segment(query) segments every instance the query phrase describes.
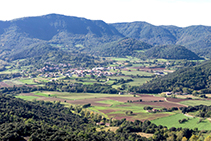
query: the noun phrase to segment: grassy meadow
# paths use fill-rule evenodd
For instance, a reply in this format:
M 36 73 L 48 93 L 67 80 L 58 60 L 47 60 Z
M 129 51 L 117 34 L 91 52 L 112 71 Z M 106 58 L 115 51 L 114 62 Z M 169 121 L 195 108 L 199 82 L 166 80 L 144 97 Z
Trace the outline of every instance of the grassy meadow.
M 211 106 L 209 105 L 211 105 L 211 101 L 209 100 L 186 100 L 188 101 L 183 101 L 179 103 L 189 106 L 203 105 Z
M 179 114 L 176 114 L 169 116 L 153 120 L 151 122 L 155 123 L 156 125 L 160 125 L 167 126 L 169 128 L 174 127 L 178 128 L 180 127 L 184 128 L 188 128 L 192 129 L 197 128 L 200 130 L 211 130 L 211 122 L 207 119 L 206 119 L 199 123 L 197 122 L 201 119 L 196 117 L 195 118 L 186 116 L 183 114 L 177 113 Z M 190 119 L 186 122 L 180 124 L 178 121 L 179 120 L 185 119 L 183 118 L 188 119 L 188 118 Z

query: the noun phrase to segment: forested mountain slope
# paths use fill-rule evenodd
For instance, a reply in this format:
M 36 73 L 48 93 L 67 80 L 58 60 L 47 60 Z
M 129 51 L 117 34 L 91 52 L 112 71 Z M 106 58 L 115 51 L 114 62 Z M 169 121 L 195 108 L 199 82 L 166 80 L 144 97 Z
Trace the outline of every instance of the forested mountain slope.
M 0 21 L 0 59 L 9 60 L 18 59 L 16 54 L 24 55 L 21 59 L 25 56 L 23 52 L 30 52 L 31 49 L 33 52 L 28 54 L 33 54 L 34 50 L 47 50 L 41 48 L 50 46 L 71 52 L 81 52 L 90 54 L 103 56 L 122 57 L 133 55 L 138 51 L 145 49 L 148 49 L 155 45 L 171 45 L 169 44 L 183 45 L 198 55 L 209 57 L 211 53 L 210 49 L 211 45 L 210 41 L 211 35 L 211 28 L 207 26 L 192 26 L 184 28 L 173 26 L 155 26 L 145 22 L 120 23 L 112 24 L 108 24 L 100 20 L 90 20 L 83 18 L 54 14 L 50 14 L 48 15 L 22 18 L 9 21 Z
M 128 37 L 124 38 L 123 38 L 117 41 L 115 41 L 108 43 L 104 44 L 102 47 L 98 48 L 92 52 L 97 52 L 98 54 L 98 55 L 106 57 L 123 57 L 123 58 L 127 56 L 137 56 L 138 52 L 139 51 L 148 49 L 152 47 L 152 45 L 150 45 L 144 42 L 142 42 L 132 38 L 126 38 Z
M 174 44 L 176 43 L 176 39 L 174 35 L 172 35 L 170 31 L 164 28 L 157 26 L 152 25 L 146 22 L 133 22 L 129 23 L 115 23 L 110 25 L 114 26 L 120 33 L 122 33 L 124 36 L 134 38 L 138 40 L 140 40 L 153 45 L 168 44 Z
M 177 45 L 162 45 L 160 46 L 155 46 L 145 51 L 144 53 L 147 59 L 148 58 L 155 58 L 172 59 L 183 59 L 192 60 L 196 60 L 203 59 L 201 58 L 193 52 L 189 50 L 183 46 Z
M 211 27 L 209 26 L 204 26 L 200 25 L 185 27 L 184 28 L 173 26 L 155 26 L 151 24 L 144 22 L 133 22 L 129 23 L 115 23 L 110 25 L 114 26 L 120 33 L 127 37 L 135 38 L 135 39 L 143 41 L 152 45 L 162 45 L 171 44 L 182 45 L 186 47 L 192 51 L 202 56 L 205 56 L 210 57 L 211 53 L 210 54 L 211 42 Z
M 47 44 L 52 45 L 56 47 L 60 47 L 62 49 L 71 50 L 89 50 L 89 48 L 99 46 L 105 43 L 118 40 L 124 36 L 117 31 L 114 27 L 109 25 L 102 21 L 98 20 L 90 20 L 83 18 L 74 17 L 55 14 L 50 14 L 42 16 L 34 17 L 28 17 L 14 20 L 10 21 L 0 21 L 0 57 L 4 56 L 3 58 L 8 58 L 6 57 L 12 55 L 17 52 L 23 52 L 27 50 L 42 46 L 42 44 Z
M 145 93 L 157 93 L 169 91 L 179 92 L 188 93 L 210 93 L 211 91 L 211 86 L 210 88 L 211 82 L 211 62 L 210 60 L 202 63 L 202 64 L 178 70 L 173 73 L 169 74 L 165 76 L 156 78 L 145 84 L 139 87 L 135 87 L 131 88 L 131 91 L 133 91 Z

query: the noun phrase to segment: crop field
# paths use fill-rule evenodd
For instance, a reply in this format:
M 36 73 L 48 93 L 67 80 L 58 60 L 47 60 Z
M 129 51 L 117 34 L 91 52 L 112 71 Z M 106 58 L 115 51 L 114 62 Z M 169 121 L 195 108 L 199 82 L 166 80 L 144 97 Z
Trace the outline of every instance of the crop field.
M 20 79 L 19 81 L 25 84 L 34 85 L 38 84 L 32 81 L 34 80 L 31 79 Z
M 184 99 L 190 98 L 194 99 L 198 99 L 200 98 L 195 96 L 188 94 L 190 95 L 178 95 L 175 97 L 179 98 Z
M 10 85 L 4 82 L 0 82 L 0 87 L 12 87 Z
M 157 125 L 163 125 L 168 127 L 169 128 L 173 127 L 180 128 L 178 127 L 187 128 L 193 129 L 197 127 L 200 130 L 210 130 L 211 128 L 211 124 L 209 120 L 208 119 L 201 121 L 203 122 L 198 123 L 198 122 L 200 118 L 196 118 L 196 117 L 194 118 L 186 116 L 183 114 L 176 114 L 169 116 L 153 120 L 151 122 L 155 123 Z M 188 119 L 188 118 L 190 119 L 186 122 L 180 124 L 178 121 L 179 120 L 185 119 L 183 118 Z
M 14 97 L 19 98 L 26 100 L 32 100 L 40 98 L 36 96 L 24 95 L 19 95 Z
M 143 75 L 146 76 L 150 76 L 154 74 L 152 73 L 151 73 L 143 71 L 129 70 L 131 71 L 127 70 L 123 70 L 122 73 L 126 75 L 141 75 L 139 76 Z
M 107 118 L 112 118 L 121 120 L 121 119 L 125 118 L 130 121 L 140 120 L 142 121 L 146 120 L 150 120 L 157 125 L 161 125 L 166 126 L 169 128 L 174 127 L 181 127 L 185 128 L 187 127 L 193 129 L 197 127 L 201 130 L 206 130 L 211 129 L 211 122 L 207 119 L 205 119 L 199 123 L 200 118 L 196 117 L 194 118 L 188 115 L 185 115 L 179 112 L 181 111 L 169 112 L 159 112 L 153 113 L 143 109 L 146 105 L 157 109 L 177 107 L 182 107 L 190 105 L 194 105 L 205 104 L 207 105 L 211 103 L 211 100 L 202 100 L 171 98 L 160 97 L 156 95 L 141 94 L 137 94 L 135 98 L 133 95 L 102 94 L 98 93 L 76 93 L 48 91 L 37 91 L 32 93 L 24 93 L 15 97 L 20 98 L 27 100 L 32 100 L 37 99 L 35 100 L 54 101 L 59 101 L 67 106 L 74 105 L 82 105 L 90 103 L 91 107 L 87 108 L 88 110 L 102 115 Z M 187 122 L 181 124 L 177 121 L 184 119 L 184 118 L 189 119 Z M 132 111 L 131 115 L 126 114 L 126 111 Z M 141 98 L 142 102 L 138 102 Z
M 157 97 L 152 95 L 148 95 L 140 94 L 135 97 L 132 95 L 128 95 L 106 94 L 84 93 L 71 93 L 65 92 L 39 91 L 35 91 L 37 92 L 29 93 L 25 93 L 21 94 L 17 97 L 27 100 L 31 100 L 35 99 L 37 100 L 52 101 L 61 101 L 62 103 L 74 105 L 83 105 L 89 103 L 91 104 L 91 107 L 87 108 L 91 111 L 93 111 L 101 114 L 108 118 L 112 118 L 119 119 L 125 118 L 128 120 L 133 121 L 137 119 L 143 121 L 149 119 L 147 120 L 152 120 L 174 114 L 174 113 L 169 112 L 165 112 L 149 113 L 145 110 L 142 108 L 145 106 L 152 106 L 153 108 L 160 109 L 164 107 L 168 108 L 175 107 L 179 107 L 183 105 L 172 103 L 166 102 L 164 97 Z M 126 111 L 131 111 L 134 113 L 131 115 L 126 115 Z M 139 100 L 142 99 L 142 102 L 134 102 Z M 161 100 L 164 102 L 159 102 L 157 101 Z M 135 101 L 133 102 L 128 102 L 128 100 L 131 101 Z M 158 102 L 153 102 L 156 101 Z
M 148 81 L 149 81 L 153 78 L 133 78 L 133 81 L 132 81 L 128 83 L 126 83 L 132 86 L 139 86 L 147 82 Z
M 191 106 L 202 105 L 200 104 L 210 106 L 211 104 L 211 100 L 186 100 L 188 101 L 183 101 L 179 103 L 189 106 Z
M 0 71 L 0 74 L 6 74 L 17 73 L 21 71 L 18 69 L 11 69 L 13 70 Z

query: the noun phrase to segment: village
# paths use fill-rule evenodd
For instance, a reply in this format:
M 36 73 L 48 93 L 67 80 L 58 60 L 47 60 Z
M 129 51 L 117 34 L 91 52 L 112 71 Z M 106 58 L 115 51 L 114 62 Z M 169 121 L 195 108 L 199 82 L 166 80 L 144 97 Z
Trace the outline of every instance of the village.
M 84 77 L 88 75 L 90 75 L 92 77 L 112 76 L 116 75 L 120 75 L 121 73 L 120 69 L 121 69 L 125 68 L 121 66 L 109 67 L 95 67 L 91 69 L 79 68 L 69 68 L 67 67 L 71 65 L 62 64 L 58 64 L 60 65 L 50 66 L 46 65 L 46 66 L 42 68 L 37 70 L 38 74 L 39 77 L 52 78 L 56 78 L 64 76 L 68 77 L 72 77 L 74 74 L 77 77 Z M 32 75 L 31 77 L 33 77 Z M 118 71 L 115 71 L 116 70 Z

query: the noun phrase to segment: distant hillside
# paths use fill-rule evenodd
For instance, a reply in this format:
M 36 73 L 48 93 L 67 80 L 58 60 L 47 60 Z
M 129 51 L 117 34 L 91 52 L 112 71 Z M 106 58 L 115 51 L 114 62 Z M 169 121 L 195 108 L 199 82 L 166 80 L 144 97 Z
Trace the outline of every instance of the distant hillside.
M 170 31 L 164 28 L 157 26 L 155 26 L 145 22 L 132 22 L 130 23 L 118 23 L 110 24 L 113 26 L 121 33 L 125 36 L 128 37 L 134 38 L 142 41 L 153 45 L 168 44 L 174 44 L 176 43 L 176 39 L 175 36 L 172 35 Z
M 135 87 L 131 88 L 131 91 L 135 91 L 139 93 L 157 93 L 169 91 L 179 92 L 188 93 L 195 93 L 199 92 L 204 93 L 210 93 L 211 91 L 211 86 L 210 88 L 211 80 L 211 60 L 202 63 L 202 64 L 178 70 L 173 73 L 166 75 L 167 76 L 157 78 L 139 87 Z
M 98 48 L 96 52 L 98 53 L 98 55 L 106 57 L 121 57 L 132 56 L 136 56 L 137 52 L 138 51 L 151 48 L 152 46 L 146 43 L 139 41 L 136 40 L 131 38 L 125 38 L 109 43 L 108 43 L 104 45 L 100 48 Z
M 180 45 L 184 46 L 198 55 L 202 56 L 211 57 L 211 27 L 205 26 L 192 26 L 184 28 L 173 26 L 155 26 L 145 22 L 120 23 L 108 24 L 100 20 L 91 20 L 77 17 L 54 14 L 48 14 L 48 15 L 33 17 L 28 17 L 7 21 L 0 21 L 0 59 L 9 60 L 13 60 L 17 58 L 22 58 L 27 56 L 32 56 L 36 48 L 42 48 L 43 44 L 58 48 L 68 52 L 78 52 L 103 56 L 123 57 L 132 55 L 142 57 L 143 53 L 139 50 L 145 50 L 157 45 Z M 169 56 L 161 52 L 160 51 L 159 55 Z M 174 54 L 168 51 L 167 54 L 172 54 L 171 57 Z M 23 56 L 17 57 L 18 54 Z M 23 53 L 27 51 L 27 55 Z
M 124 37 L 124 36 L 117 31 L 114 27 L 109 25 L 102 21 L 98 20 L 90 20 L 83 18 L 74 17 L 55 14 L 49 14 L 49 15 L 34 17 L 28 17 L 14 20 L 10 21 L 0 21 L 0 57 L 7 58 L 7 56 L 11 56 L 17 52 L 22 52 L 29 49 L 37 46 L 41 46 L 43 43 L 53 45 L 62 49 L 73 51 L 73 50 L 77 51 L 79 49 L 89 51 L 93 47 L 100 46 L 103 44 L 117 40 Z M 79 45 L 82 48 L 78 48 Z
M 155 58 L 172 59 L 183 59 L 192 60 L 196 60 L 203 59 L 201 58 L 197 55 L 183 46 L 177 45 L 164 45 L 162 46 L 156 46 L 151 48 L 144 52 L 145 56 L 148 58 Z
M 74 34 L 84 35 L 91 34 L 95 35 L 97 37 L 101 37 L 104 35 L 111 36 L 115 35 L 122 36 L 116 29 L 102 21 L 98 20 L 90 20 L 83 18 L 68 16 L 61 15 L 57 14 L 51 14 L 42 16 L 34 17 L 28 17 L 14 20 L 6 22 L 8 26 L 6 27 L 13 26 L 17 26 L 18 28 L 18 32 L 23 33 L 27 33 L 28 37 L 40 39 L 45 40 L 50 40 L 57 34 L 63 31 L 66 31 L 67 33 Z
M 115 23 L 110 25 L 114 26 L 120 33 L 127 37 L 135 38 L 135 39 L 143 41 L 152 45 L 162 45 L 171 44 L 182 45 L 201 56 L 211 57 L 211 27 L 209 26 L 204 26 L 200 25 L 196 26 L 191 26 L 183 28 L 174 26 L 155 26 L 145 22 L 133 22 L 129 23 Z

